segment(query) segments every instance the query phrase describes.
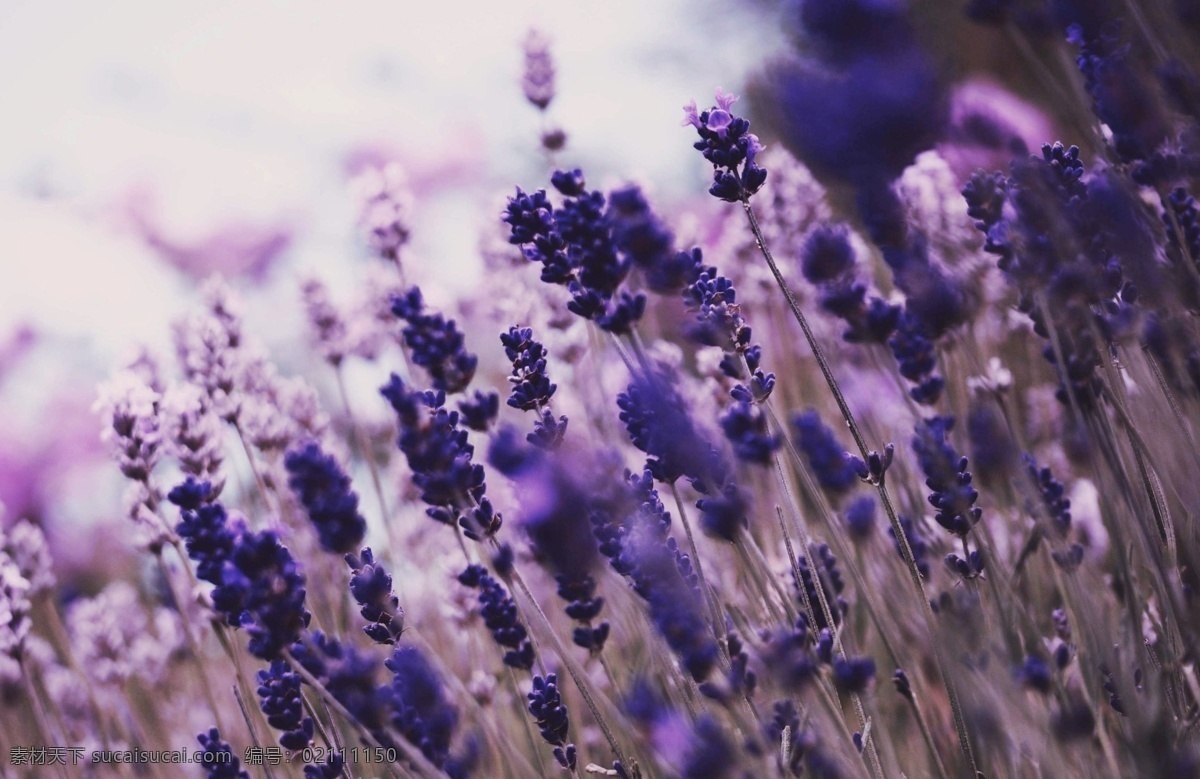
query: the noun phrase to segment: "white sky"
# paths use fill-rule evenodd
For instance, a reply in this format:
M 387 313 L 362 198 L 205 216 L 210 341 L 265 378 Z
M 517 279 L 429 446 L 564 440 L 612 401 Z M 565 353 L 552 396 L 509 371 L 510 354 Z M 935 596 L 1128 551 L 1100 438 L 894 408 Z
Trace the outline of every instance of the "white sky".
M 584 165 L 593 180 L 638 176 L 666 193 L 700 188 L 705 174 L 678 122 L 684 101 L 705 98 L 717 84 L 733 90 L 778 44 L 776 26 L 733 4 L 631 0 L 467 2 L 178 2 L 119 0 L 101 3 L 8 1 L 0 6 L 0 102 L 0 337 L 18 322 L 86 348 L 94 360 L 112 359 L 132 339 L 165 339 L 165 324 L 187 305 L 191 284 L 153 258 L 129 231 L 125 205 L 137 196 L 150 202 L 177 237 L 198 236 L 229 220 L 292 224 L 299 232 L 287 259 L 291 266 L 331 269 L 355 257 L 353 209 L 339 165 L 349 149 L 385 142 L 434 172 L 449 159 L 469 168 L 472 180 L 434 193 L 416 237 L 419 253 L 442 266 L 461 269 L 473 263 L 477 230 L 503 188 L 544 184 L 535 146 L 539 118 L 519 92 L 520 38 L 532 23 L 551 35 L 560 91 L 551 113 L 571 136 L 565 163 Z

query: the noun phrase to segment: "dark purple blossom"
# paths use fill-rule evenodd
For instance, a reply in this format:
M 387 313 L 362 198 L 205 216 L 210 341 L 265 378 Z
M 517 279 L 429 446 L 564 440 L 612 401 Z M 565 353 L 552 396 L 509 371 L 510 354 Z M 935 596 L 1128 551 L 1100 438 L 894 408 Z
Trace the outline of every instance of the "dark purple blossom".
M 550 674 L 544 678 L 540 676 L 533 676 L 532 690 L 527 696 L 529 700 L 529 711 L 534 717 L 540 733 L 544 740 L 554 747 L 553 753 L 555 758 L 563 768 L 575 772 L 577 755 L 574 744 L 568 743 L 569 733 L 569 721 L 567 709 L 563 704 L 557 685 L 557 678 L 555 674 Z
M 482 466 L 473 462 L 474 447 L 468 441 L 467 432 L 459 427 L 459 413 L 444 408 L 445 392 L 418 392 L 408 389 L 397 375 L 392 374 L 390 382 L 380 389 L 398 415 L 400 429 L 398 443 L 412 472 L 413 483 L 421 490 L 421 499 L 428 505 L 427 514 L 438 522 L 460 526 L 467 537 L 477 540 L 497 533 L 502 521 L 486 497 L 485 473 Z
M 761 188 L 767 177 L 767 171 L 757 164 L 756 159 L 763 147 L 756 135 L 749 132 L 750 122 L 733 114 L 730 107 L 739 99 L 718 89 L 716 93 L 716 105 L 704 111 L 699 111 L 694 100 L 684 107 L 685 117 L 681 125 L 694 127 L 701 139 L 693 144 L 713 166 L 713 183 L 708 192 L 716 197 L 729 202 L 746 201 Z
M 870 657 L 852 658 L 837 657 L 832 660 L 832 674 L 835 687 L 843 693 L 862 693 L 874 677 L 876 669 L 874 661 Z
M 937 367 L 933 341 L 926 333 L 918 319 L 906 309 L 888 343 L 897 361 L 901 375 L 915 385 L 909 391 L 910 396 L 917 402 L 923 405 L 934 405 L 940 397 L 945 381 L 936 373 Z
M 310 441 L 286 454 L 284 460 L 289 485 L 305 509 L 316 530 L 321 548 L 328 552 L 345 554 L 357 548 L 365 537 L 366 523 L 358 511 L 358 497 L 350 488 L 350 480 L 333 456 L 325 454 L 316 442 Z
M 773 453 L 782 443 L 781 435 L 769 432 L 766 414 L 759 405 L 743 400 L 735 400 L 720 417 L 720 424 L 736 455 L 742 461 L 766 466 L 770 465 Z
M 633 185 L 610 192 L 607 216 L 611 226 L 613 241 L 624 257 L 641 270 L 647 286 L 651 291 L 661 294 L 676 293 L 691 277 L 693 265 L 689 253 L 676 251 L 674 247 L 675 238 L 671 230 L 651 209 L 647 200 L 639 187 Z
M 587 190 L 582 172 L 576 169 L 570 172 L 556 171 L 550 182 L 564 197 L 563 204 L 556 209 L 541 190 L 529 195 L 518 189 L 501 218 L 511 227 L 510 242 L 521 247 L 525 259 L 542 264 L 541 281 L 567 287 L 572 297 L 567 308 L 581 317 L 595 321 L 600 328 L 616 334 L 628 333 L 644 313 L 645 296 L 621 289 L 632 263 L 630 259 L 621 257 L 613 240 L 612 227 L 605 215 L 606 200 L 600 192 Z
M 197 741 L 207 758 L 200 761 L 201 768 L 205 771 L 205 779 L 249 779 L 249 774 L 240 768 L 240 759 L 234 754 L 230 744 L 222 740 L 218 729 L 214 727 L 205 733 L 198 734 Z
M 231 523 L 223 504 L 215 502 L 215 493 L 210 483 L 189 476 L 186 481 L 168 492 L 168 500 L 181 508 L 181 520 L 176 527 L 176 531 L 185 542 L 189 558 L 196 562 L 196 574 L 201 580 L 214 584 L 220 584 L 222 568 L 230 557 L 240 535 L 244 530 L 240 523 Z
M 1028 475 L 1038 491 L 1042 505 L 1039 511 L 1044 511 L 1054 528 L 1061 536 L 1065 536 L 1071 525 L 1070 501 L 1065 495 L 1065 486 L 1056 480 L 1048 467 L 1039 467 L 1037 461 L 1030 454 L 1024 454 L 1023 458 Z
M 979 493 L 972 487 L 972 475 L 967 469 L 967 458 L 959 456 L 947 437 L 954 424 L 954 417 L 934 417 L 920 422 L 912 444 L 926 478 L 926 483 L 930 490 L 929 501 L 937 510 L 935 518 L 942 527 L 960 537 L 965 537 L 981 517 L 982 510 L 975 505 Z
M 868 495 L 864 495 L 855 499 L 845 508 L 844 517 L 848 531 L 852 539 L 857 542 L 863 542 L 873 534 L 876 522 L 876 516 L 877 506 L 874 498 Z
M 311 718 L 305 715 L 301 693 L 301 678 L 283 659 L 271 662 L 269 669 L 259 671 L 257 677 L 260 706 L 270 726 L 283 733 L 278 740 L 282 747 L 290 751 L 302 750 L 312 742 L 314 731 L 314 724 Z
M 447 698 L 442 682 L 430 663 L 416 647 L 398 646 L 385 664 L 393 676 L 390 688 L 394 710 L 390 724 L 415 746 L 436 766 L 444 768 L 455 779 L 455 774 L 463 775 L 455 767 L 456 761 L 450 757 L 451 742 L 458 722 L 458 714 Z
M 404 340 L 411 353 L 413 362 L 426 370 L 429 374 L 434 388 L 451 394 L 463 391 L 469 384 L 474 376 L 477 364 L 477 357 L 466 350 L 464 339 L 454 320 L 447 320 L 439 313 L 427 313 L 419 287 L 413 287 L 405 293 L 394 298 L 392 302 L 392 313 L 407 324 L 402 331 Z
M 375 643 L 394 644 L 404 631 L 404 612 L 392 590 L 392 577 L 376 559 L 370 547 L 362 549 L 361 555 L 347 554 L 345 559 L 351 570 L 349 586 L 351 594 L 360 606 L 360 614 L 369 623 L 363 630 Z

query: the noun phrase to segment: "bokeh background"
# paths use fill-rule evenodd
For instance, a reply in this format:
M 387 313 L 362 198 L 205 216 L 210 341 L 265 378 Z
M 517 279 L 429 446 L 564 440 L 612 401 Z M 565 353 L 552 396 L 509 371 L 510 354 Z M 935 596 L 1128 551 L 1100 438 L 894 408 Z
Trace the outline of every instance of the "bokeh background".
M 354 279 L 350 266 L 370 262 L 359 227 L 354 175 L 365 167 L 398 161 L 416 194 L 411 258 L 451 291 L 479 282 L 479 228 L 515 182 L 536 187 L 546 172 L 536 139 L 544 121 L 520 93 L 521 41 L 532 26 L 550 38 L 558 68 L 558 95 L 549 116 L 569 133 L 569 163 L 640 180 L 668 199 L 704 193 L 707 176 L 679 127 L 680 105 L 719 84 L 737 91 L 763 62 L 787 43 L 774 5 L 614 0 L 583 2 L 214 2 L 181 4 L 134 0 L 112 3 L 7 2 L 0 5 L 0 99 L 5 118 L 0 124 L 0 495 L 10 521 L 25 516 L 81 543 L 54 544 L 92 557 L 87 532 L 119 507 L 119 479 L 101 451 L 92 406 L 98 382 L 141 345 L 170 354 L 170 323 L 195 303 L 200 280 L 219 271 L 246 297 L 249 328 L 287 365 L 303 325 L 298 285 L 303 273 L 318 273 L 336 292 Z

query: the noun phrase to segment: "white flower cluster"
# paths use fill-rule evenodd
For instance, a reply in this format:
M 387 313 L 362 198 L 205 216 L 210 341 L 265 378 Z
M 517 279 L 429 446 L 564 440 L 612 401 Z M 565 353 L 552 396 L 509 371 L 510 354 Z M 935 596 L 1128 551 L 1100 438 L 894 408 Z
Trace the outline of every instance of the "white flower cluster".
M 159 459 L 162 436 L 159 404 L 162 396 L 136 372 L 128 369 L 120 371 L 100 386 L 99 397 L 92 409 L 101 415 L 103 422 L 101 438 L 109 447 L 123 474 L 131 480 L 145 481 Z
M 182 630 L 174 614 L 165 609 L 158 609 L 153 618 L 153 628 L 135 589 L 129 583 L 118 581 L 108 586 L 96 596 L 73 603 L 67 615 L 67 622 L 74 644 L 73 650 L 80 665 L 95 682 L 101 685 L 122 685 L 132 677 L 137 676 L 151 683 L 159 681 L 170 659 L 181 648 Z

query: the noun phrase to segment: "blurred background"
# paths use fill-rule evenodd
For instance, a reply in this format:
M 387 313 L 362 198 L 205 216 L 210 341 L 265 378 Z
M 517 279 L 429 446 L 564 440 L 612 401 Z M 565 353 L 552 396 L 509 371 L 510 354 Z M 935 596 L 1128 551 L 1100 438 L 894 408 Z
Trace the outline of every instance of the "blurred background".
M 337 292 L 371 262 L 358 221 L 361 203 L 351 183 L 362 169 L 395 161 L 404 167 L 415 196 L 411 257 L 452 291 L 478 281 L 480 229 L 514 185 L 541 186 L 547 169 L 536 140 L 544 122 L 521 93 L 522 41 L 532 26 L 548 36 L 557 65 L 558 94 L 548 116 L 570 136 L 563 162 L 646 182 L 661 197 L 704 193 L 707 177 L 679 124 L 681 106 L 691 98 L 707 99 L 716 84 L 738 91 L 755 68 L 785 44 L 777 7 L 688 1 L 494 2 L 220 2 L 177 4 L 130 0 L 110 3 L 8 2 L 0 4 L 0 100 L 6 117 L 0 128 L 0 496 L 10 521 L 27 516 L 51 531 L 91 525 L 117 509 L 118 478 L 100 449 L 97 422 L 90 411 L 98 382 L 142 345 L 169 356 L 171 324 L 195 302 L 200 280 L 219 271 L 244 295 L 249 328 L 277 353 L 303 342 L 299 279 L 315 271 Z

